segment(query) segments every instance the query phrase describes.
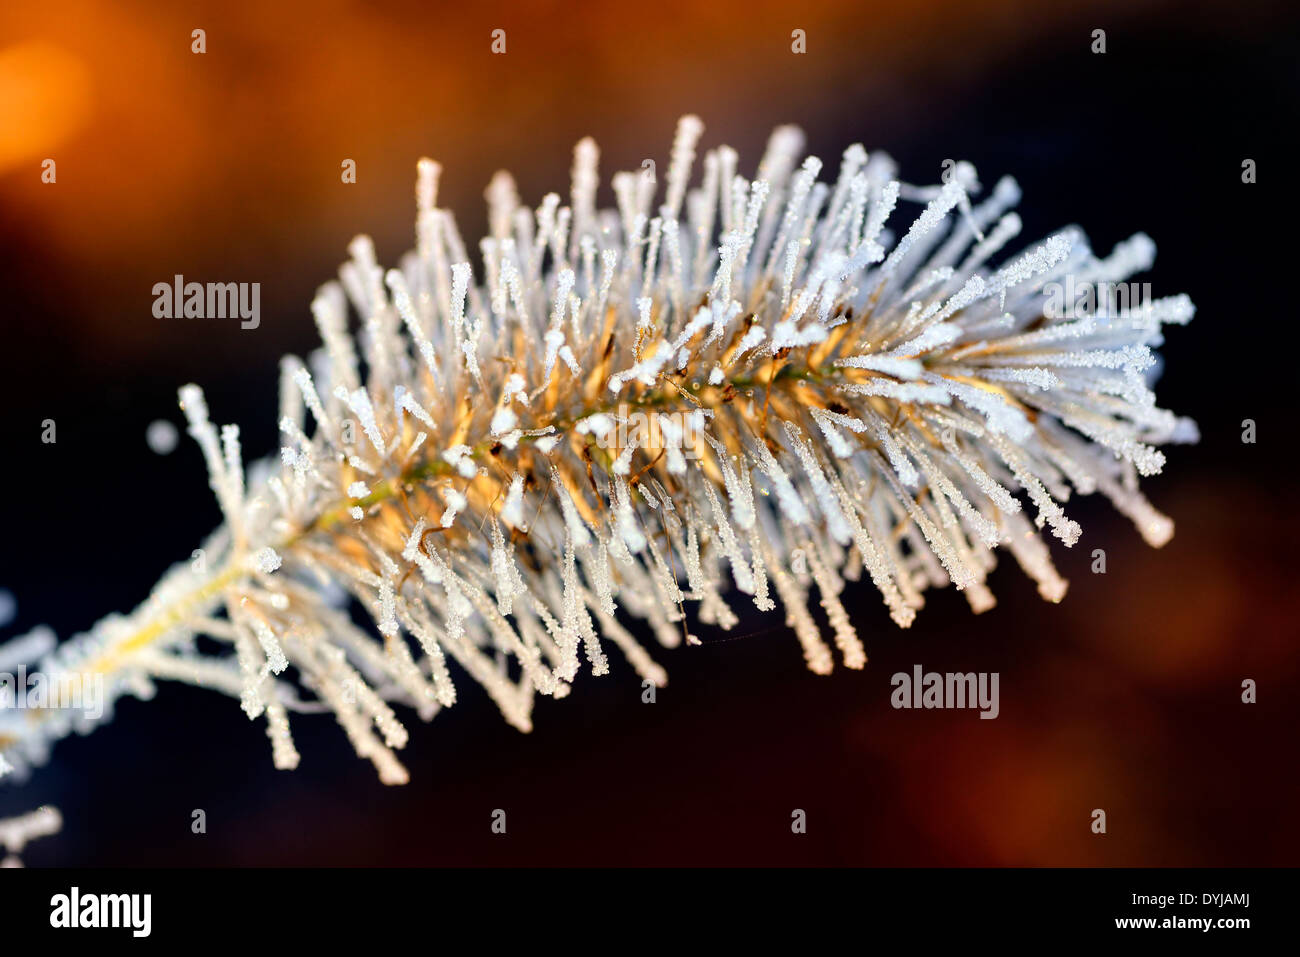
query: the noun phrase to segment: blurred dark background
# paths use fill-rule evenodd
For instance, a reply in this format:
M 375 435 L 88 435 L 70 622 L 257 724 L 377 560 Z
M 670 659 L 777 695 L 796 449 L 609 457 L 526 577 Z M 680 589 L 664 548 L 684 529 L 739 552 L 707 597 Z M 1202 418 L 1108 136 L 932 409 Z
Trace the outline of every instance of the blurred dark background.
M 369 232 L 388 265 L 412 244 L 414 160 L 428 154 L 445 165 L 440 195 L 472 242 L 486 225 L 481 193 L 496 168 L 510 168 L 527 204 L 553 189 L 567 195 L 573 142 L 590 133 L 602 146 L 601 175 L 666 159 L 676 117 L 698 112 L 708 145 L 735 145 L 750 175 L 772 126 L 795 121 L 832 171 L 849 142 L 889 150 L 912 182 L 934 182 L 944 158 L 971 159 L 987 187 L 1005 173 L 1021 181 L 1026 242 L 1078 221 L 1101 252 L 1141 229 L 1157 241 L 1154 294 L 1190 293 L 1199 315 L 1168 335 L 1160 403 L 1200 422 L 1202 444 L 1171 449 L 1167 470 L 1143 488 L 1179 525 L 1172 543 L 1154 552 L 1103 502 L 1071 502 L 1085 535 L 1075 550 L 1053 549 L 1072 590 L 1061 605 L 1046 604 L 1008 558 L 990 581 L 1000 605 L 976 618 L 957 592 L 935 593 L 910 632 L 896 630 L 868 584 L 847 601 L 872 656 L 865 672 L 812 676 L 779 616 L 747 618 L 731 636 L 704 632 L 705 647 L 655 652 L 672 677 L 655 705 L 642 705 L 637 678 L 621 660 L 607 678 L 582 677 L 569 700 L 538 702 L 533 735 L 515 733 L 467 678 L 460 703 L 426 727 L 412 716 L 408 787 L 385 789 L 327 716 L 295 722 L 302 768 L 275 773 L 264 732 L 225 697 L 165 686 L 154 703 L 124 702 L 113 724 L 62 745 L 26 786 L 0 788 L 0 818 L 53 802 L 66 818 L 63 834 L 30 845 L 27 864 L 704 864 L 1203 865 L 1296 863 L 1296 510 L 1291 502 L 1296 374 L 1275 365 L 1294 349 L 1281 223 L 1294 217 L 1293 150 L 1282 148 L 1298 113 L 1295 4 L 892 0 L 888 3 L 666 2 L 589 6 L 564 3 L 250 5 L 68 2 L 0 9 L 0 384 L 5 514 L 0 583 L 18 599 L 17 617 L 0 639 L 48 622 L 64 637 L 142 599 L 165 566 L 187 556 L 218 520 L 198 451 L 187 439 L 168 457 L 145 446 L 148 423 L 178 416 L 176 386 L 200 382 L 217 421 L 241 423 L 247 455 L 274 453 L 277 359 L 316 347 L 308 303 L 357 232 Z M 173 276 L 262 283 L 262 326 L 154 319 L 151 286 Z M 1002 715 L 890 709 L 890 675 L 918 663 L 936 671 L 1000 671 Z M 492 809 L 508 811 L 508 835 L 489 833 Z M 807 810 L 808 834 L 791 835 L 791 809 Z M 1091 809 L 1107 810 L 1108 834 L 1089 832 Z M 1241 704 L 1242 679 L 1259 682 L 1259 703 Z M 1092 549 L 1106 549 L 1108 574 L 1090 574 Z M 339 182 L 342 159 L 357 160 L 357 184 Z M 207 30 L 207 54 L 189 52 L 193 28 Z M 192 809 L 206 810 L 208 834 L 190 833 Z M 40 183 L 43 158 L 57 160 L 57 184 Z M 790 53 L 791 30 L 807 31 L 807 54 Z M 507 54 L 489 53 L 495 28 L 507 30 Z M 57 420 L 57 444 L 40 443 L 45 418 Z M 1258 162 L 1258 184 L 1241 183 L 1245 158 Z M 1258 443 L 1242 444 L 1244 418 L 1257 421 Z M 1107 53 L 1091 53 L 1093 29 L 1106 30 Z

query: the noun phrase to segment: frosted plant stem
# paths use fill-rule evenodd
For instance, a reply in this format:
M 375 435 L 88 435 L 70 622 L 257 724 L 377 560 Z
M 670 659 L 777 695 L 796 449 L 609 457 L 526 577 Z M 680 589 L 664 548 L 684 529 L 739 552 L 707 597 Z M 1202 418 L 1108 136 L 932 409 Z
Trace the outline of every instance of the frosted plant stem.
M 1195 310 L 1187 296 L 1061 313 L 1052 290 L 1079 282 L 1117 284 L 1152 265 L 1155 245 L 1141 233 L 1100 257 L 1073 226 L 994 265 L 1020 227 L 1017 185 L 1005 178 L 978 204 L 974 169 L 938 186 L 902 185 L 888 156 L 851 145 L 833 185 L 795 127 L 775 130 L 751 180 L 728 147 L 704 151 L 699 185 L 690 185 L 703 124 L 688 116 L 674 139 L 664 202 L 640 171 L 613 176 L 617 209 L 597 210 L 599 150 L 590 139 L 576 147 L 568 205 L 558 192 L 527 208 L 509 174 L 497 173 L 488 192 L 490 235 L 468 248 L 450 211 L 435 206 L 441 168 L 428 159 L 417 164 L 416 247 L 393 270 L 380 267 L 370 238 L 356 237 L 337 280 L 321 287 L 310 307 L 324 347 L 280 365 L 280 457 L 245 470 L 238 427 L 213 425 L 199 387 L 183 386 L 180 402 L 224 518 L 195 563 L 175 565 L 133 613 L 110 616 L 61 644 L 42 631 L 0 646 L 0 661 L 61 677 L 101 675 L 107 700 L 102 718 L 57 704 L 23 712 L 0 708 L 0 777 L 45 761 L 53 741 L 106 719 L 120 696 L 151 697 L 155 680 L 180 681 L 235 696 L 250 719 L 264 721 L 276 768 L 298 766 L 291 725 L 304 714 L 328 712 L 385 783 L 405 783 L 403 707 L 427 721 L 458 700 L 457 681 L 477 681 L 514 727 L 530 730 L 535 696 L 566 697 L 582 677 L 613 672 L 620 658 L 657 686 L 667 678 L 625 624 L 639 618 L 664 647 L 696 643 L 686 617 L 725 630 L 741 621 L 732 601 L 783 612 L 812 672 L 866 666 L 872 634 L 848 615 L 843 596 L 866 572 L 898 627 L 912 627 L 932 586 L 962 589 L 976 614 L 995 605 L 986 578 L 1005 547 L 1051 602 L 1066 595 L 1044 535 L 1070 548 L 1084 533 L 1063 507 L 1077 494 L 1104 494 L 1152 546 L 1169 541 L 1174 524 L 1142 496 L 1137 483 L 1166 465 L 1165 445 L 1197 440 L 1195 424 L 1155 405 L 1152 372 L 1167 326 L 1188 323 Z M 807 606 L 820 602 L 833 628 L 827 642 Z M 916 202 L 909 220 L 886 226 L 901 205 Z

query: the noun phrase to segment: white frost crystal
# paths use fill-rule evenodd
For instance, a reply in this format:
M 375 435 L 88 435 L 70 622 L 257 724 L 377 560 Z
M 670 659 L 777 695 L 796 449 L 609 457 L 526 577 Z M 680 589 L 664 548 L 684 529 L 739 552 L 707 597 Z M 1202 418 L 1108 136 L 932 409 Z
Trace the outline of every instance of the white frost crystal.
M 276 571 L 282 565 L 282 560 L 280 556 L 273 548 L 265 547 L 256 553 L 254 557 L 254 563 L 257 570 L 263 574 L 270 574 Z
M 183 681 L 238 697 L 252 719 L 265 720 L 276 767 L 297 766 L 289 717 L 327 708 L 386 783 L 408 779 L 394 752 L 407 741 L 396 703 L 427 719 L 456 700 L 455 679 L 478 681 L 512 725 L 528 731 L 536 695 L 567 696 L 587 661 L 594 675 L 611 669 L 611 647 L 645 679 L 660 685 L 666 676 L 625 625 L 639 618 L 665 647 L 689 636 L 687 616 L 726 629 L 738 622 L 730 600 L 781 609 L 813 672 L 866 664 L 863 622 L 850 622 L 845 595 L 872 582 L 899 627 L 913 623 L 927 587 L 955 584 L 978 613 L 994 604 L 986 582 L 998 549 L 1009 551 L 1049 601 L 1065 595 L 1043 535 L 1074 545 L 1083 531 L 1061 508 L 1072 494 L 1102 493 L 1156 546 L 1170 538 L 1173 525 L 1138 492 L 1138 477 L 1161 471 L 1165 443 L 1196 440 L 1195 424 L 1156 407 L 1149 376 L 1167 324 L 1185 325 L 1194 309 L 1184 296 L 1060 317 L 1048 304 L 1049 285 L 1120 283 L 1152 264 L 1155 246 L 1141 234 L 1100 258 L 1073 227 L 993 264 L 1020 229 L 1017 185 L 1005 178 L 981 201 L 970 164 L 941 186 L 902 185 L 888 156 L 851 145 L 832 183 L 792 126 L 775 131 L 751 181 L 728 147 L 704 152 L 700 182 L 691 184 L 704 125 L 688 116 L 673 140 L 663 196 L 640 171 L 614 176 L 617 210 L 597 210 L 599 150 L 587 139 L 575 149 L 569 204 L 553 192 L 528 209 L 506 173 L 493 179 L 480 262 L 471 263 L 451 212 L 436 207 L 439 166 L 419 161 L 417 249 L 385 273 L 364 236 L 348 246 L 353 258 L 311 305 L 325 347 L 306 362 L 282 363 L 279 456 L 245 475 L 238 430 L 214 426 L 198 386 L 181 389 L 182 411 L 203 452 L 224 520 L 195 561 L 175 566 L 140 607 L 59 645 L 21 639 L 0 650 L 0 661 L 36 662 L 43 672 L 102 672 L 108 697 L 148 694 L 155 677 Z M 90 721 L 53 711 L 0 727 L 0 772 L 41 760 L 51 742 Z M 375 623 L 364 630 L 337 598 L 344 593 Z M 809 606 L 822 605 L 832 631 L 824 638 Z M 200 633 L 228 649 L 213 655 L 191 640 Z

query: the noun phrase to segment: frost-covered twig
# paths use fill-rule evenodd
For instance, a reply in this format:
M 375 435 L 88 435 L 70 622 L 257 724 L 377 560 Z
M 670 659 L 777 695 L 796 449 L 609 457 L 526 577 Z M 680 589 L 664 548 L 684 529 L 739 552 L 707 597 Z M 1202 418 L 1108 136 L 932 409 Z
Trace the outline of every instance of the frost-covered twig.
M 739 175 L 736 154 L 725 147 L 706 153 L 699 185 L 689 186 L 702 124 L 691 116 L 680 122 L 661 200 L 649 170 L 614 175 L 615 209 L 596 209 L 598 147 L 588 139 L 576 147 L 569 205 L 552 193 L 530 210 L 504 172 L 489 187 L 490 235 L 482 240 L 477 277 L 452 215 L 435 204 L 440 168 L 427 159 L 417 165 L 417 247 L 393 271 L 380 268 L 369 238 L 357 237 L 338 281 L 322 287 L 312 307 L 325 346 L 306 363 L 284 359 L 280 392 L 281 456 L 245 471 L 236 426 L 214 427 L 198 386 L 180 390 L 190 433 L 201 446 L 225 521 L 192 563 L 173 568 L 136 612 L 108 618 L 45 655 L 42 671 L 104 674 L 108 698 L 149 695 L 155 678 L 186 681 L 237 696 L 250 719 L 265 719 L 276 767 L 297 766 L 289 715 L 327 708 L 386 783 L 408 779 L 395 754 L 408 737 L 393 704 L 412 706 L 425 720 L 455 701 L 461 673 L 482 685 L 511 724 L 528 731 L 535 695 L 566 696 L 583 666 L 603 675 L 613 647 L 649 682 L 666 676 L 623 623 L 638 618 L 669 648 L 687 635 L 687 603 L 700 622 L 731 628 L 735 599 L 783 610 L 812 671 L 863 666 L 867 654 L 840 596 L 865 571 L 898 625 L 910 626 L 928 588 L 956 584 L 979 612 L 995 602 L 985 582 L 1003 545 L 1052 602 L 1066 593 L 1039 532 L 1073 546 L 1081 529 L 1061 508 L 1072 492 L 1105 494 L 1153 546 L 1166 542 L 1173 527 L 1137 490 L 1137 477 L 1161 470 L 1163 442 L 1195 440 L 1195 426 L 1155 406 L 1148 376 L 1164 325 L 1192 318 L 1186 296 L 1056 318 L 1045 306 L 1049 283 L 1119 281 L 1150 266 L 1155 247 L 1141 234 L 1099 259 L 1073 227 L 991 266 L 1020 228 L 1017 185 L 1004 179 L 979 203 L 970 166 L 935 187 L 900 186 L 889 157 L 850 146 L 830 184 L 795 128 L 777 129 L 752 181 Z M 44 757 L 48 743 L 87 719 L 56 710 L 0 725 L 3 755 L 20 767 Z M 924 204 L 895 239 L 885 226 L 900 201 Z M 825 638 L 807 609 L 815 591 L 833 629 Z M 200 653 L 192 640 L 202 633 L 230 649 L 224 656 Z M 373 618 L 374 634 L 352 623 L 348 600 Z
M 20 856 L 27 843 L 33 840 L 58 833 L 62 828 L 62 818 L 57 808 L 47 805 L 26 814 L 10 818 L 0 819 L 0 847 L 5 849 L 6 855 L 0 862 L 0 867 L 22 867 Z

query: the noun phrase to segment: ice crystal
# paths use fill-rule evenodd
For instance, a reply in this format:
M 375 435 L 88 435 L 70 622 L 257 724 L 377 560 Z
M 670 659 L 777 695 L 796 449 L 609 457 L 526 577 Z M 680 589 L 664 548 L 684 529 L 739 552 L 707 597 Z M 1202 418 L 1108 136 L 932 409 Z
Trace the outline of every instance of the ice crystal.
M 1072 227 L 995 266 L 989 263 L 1020 230 L 1015 182 L 1004 178 L 982 202 L 970 164 L 936 187 L 901 185 L 889 157 L 851 145 L 832 184 L 793 127 L 777 129 L 751 181 L 728 147 L 705 152 L 700 184 L 690 187 L 702 123 L 690 116 L 678 126 L 661 205 L 649 170 L 613 176 L 616 208 L 597 210 L 598 147 L 586 139 L 575 148 L 570 205 L 553 193 L 529 210 L 504 172 L 488 188 L 490 230 L 473 267 L 451 212 L 437 207 L 438 165 L 418 163 L 416 247 L 394 270 L 380 268 L 368 237 L 355 239 L 338 281 L 322 286 L 312 306 L 324 349 L 282 364 L 279 458 L 246 474 L 237 427 L 215 427 L 198 386 L 181 389 L 181 408 L 203 454 L 225 522 L 204 545 L 207 563 L 173 567 L 142 606 L 40 654 L 43 671 L 102 672 L 110 696 L 149 696 L 154 678 L 190 682 L 238 697 L 251 719 L 265 718 L 276 767 L 297 766 L 289 716 L 327 708 L 386 783 L 408 778 L 394 753 L 408 738 L 394 703 L 427 719 L 454 702 L 462 675 L 481 684 L 511 724 L 528 731 L 536 695 L 565 696 L 585 666 L 605 674 L 611 645 L 646 680 L 662 685 L 666 676 L 625 624 L 638 618 L 664 647 L 691 639 L 686 617 L 726 629 L 737 624 L 736 600 L 783 611 L 813 672 L 865 665 L 866 648 L 841 600 L 865 571 L 899 627 L 912 624 L 927 588 L 955 584 L 978 613 L 995 602 L 985 581 L 1004 545 L 1050 601 L 1065 595 L 1041 531 L 1073 546 L 1082 530 L 1061 508 L 1072 492 L 1102 492 L 1157 546 L 1173 528 L 1137 491 L 1137 477 L 1161 471 L 1163 443 L 1195 440 L 1195 425 L 1156 408 L 1148 377 L 1164 323 L 1186 323 L 1194 311 L 1185 296 L 1057 319 L 1044 308 L 1049 283 L 1122 281 L 1151 263 L 1155 247 L 1141 234 L 1100 259 Z M 5 768 L 42 760 L 50 742 L 90 719 L 54 711 L 0 731 Z M 374 619 L 373 633 L 353 623 L 340 594 Z M 815 596 L 832 627 L 828 643 L 807 607 Z M 903 203 L 922 207 L 891 232 L 886 223 Z M 225 655 L 200 652 L 199 633 L 230 649 Z

